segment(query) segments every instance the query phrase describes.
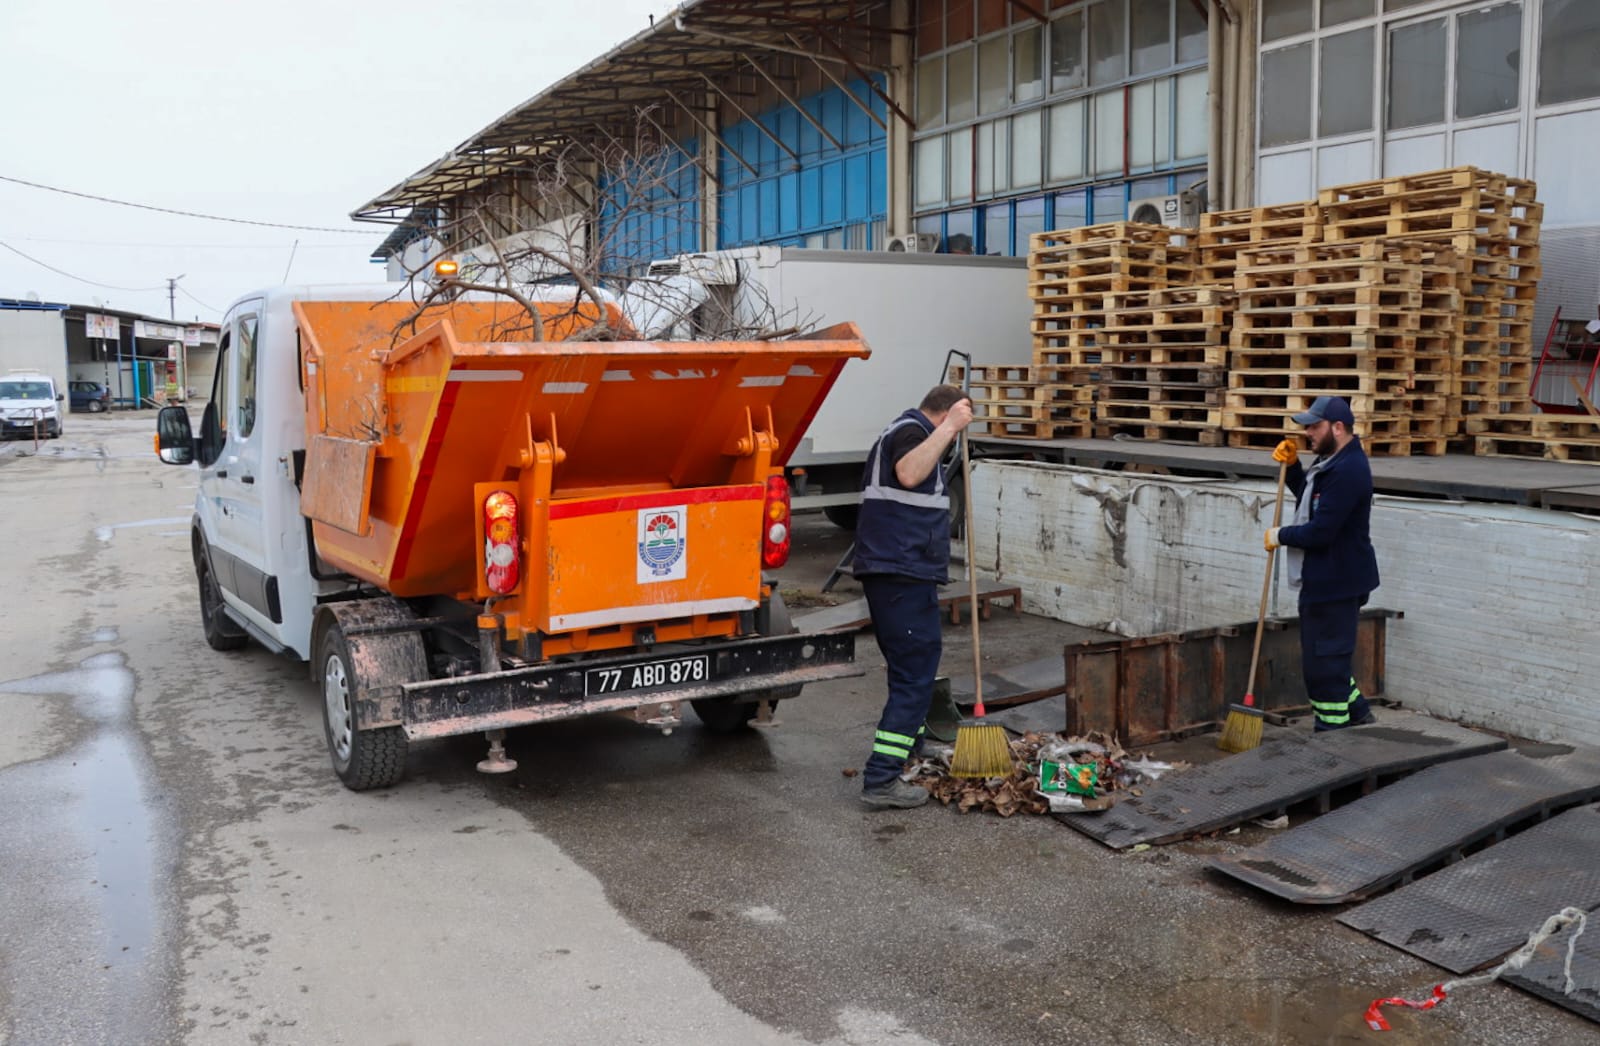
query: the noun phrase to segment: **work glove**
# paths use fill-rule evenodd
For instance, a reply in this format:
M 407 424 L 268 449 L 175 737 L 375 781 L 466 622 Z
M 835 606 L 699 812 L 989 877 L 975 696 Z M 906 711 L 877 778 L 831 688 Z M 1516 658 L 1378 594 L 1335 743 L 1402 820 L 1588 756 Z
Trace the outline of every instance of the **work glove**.
M 1293 438 L 1284 438 L 1273 450 L 1272 457 L 1274 461 L 1287 465 L 1294 465 L 1298 458 L 1298 444 Z
M 1272 527 L 1265 532 L 1264 539 L 1264 546 L 1265 550 L 1270 552 L 1282 547 L 1279 538 L 1281 527 Z

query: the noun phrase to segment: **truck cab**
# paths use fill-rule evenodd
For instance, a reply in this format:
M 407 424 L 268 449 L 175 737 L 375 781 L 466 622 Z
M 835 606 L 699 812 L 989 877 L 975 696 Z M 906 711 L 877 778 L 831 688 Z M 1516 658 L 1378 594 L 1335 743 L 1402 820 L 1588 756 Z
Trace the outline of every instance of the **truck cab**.
M 0 426 L 5 437 L 22 437 L 59 438 L 62 434 L 63 395 L 58 389 L 54 378 L 49 375 L 32 371 L 14 370 L 0 376 Z
M 380 287 L 278 288 L 238 299 L 222 323 L 213 389 L 196 430 L 183 406 L 160 412 L 156 444 L 161 460 L 200 472 L 191 539 L 204 637 L 217 650 L 235 649 L 250 640 L 307 662 L 324 695 L 326 732 L 335 770 L 351 789 L 398 782 L 408 742 L 482 730 L 492 744 L 482 769 L 506 769 L 505 728 L 621 710 L 670 729 L 684 700 L 711 729 L 739 729 L 812 681 L 856 674 L 852 636 L 797 636 L 767 575 L 787 558 L 789 503 L 780 450 L 798 438 L 847 360 L 868 352 L 850 325 L 784 343 L 636 342 L 619 313 L 605 314 L 558 288 L 538 304 L 542 319 L 519 322 L 503 302 L 461 300 L 424 310 Z M 560 339 L 609 321 L 603 338 Z

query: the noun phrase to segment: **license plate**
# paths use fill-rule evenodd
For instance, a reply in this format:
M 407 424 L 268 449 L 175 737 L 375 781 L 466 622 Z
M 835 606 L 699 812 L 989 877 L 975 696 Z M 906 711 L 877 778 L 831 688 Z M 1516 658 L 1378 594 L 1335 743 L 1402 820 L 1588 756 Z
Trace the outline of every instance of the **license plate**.
M 586 674 L 585 691 L 588 696 L 606 695 L 630 690 L 708 682 L 710 678 L 710 664 L 708 655 L 701 654 L 634 664 L 619 667 L 590 669 Z

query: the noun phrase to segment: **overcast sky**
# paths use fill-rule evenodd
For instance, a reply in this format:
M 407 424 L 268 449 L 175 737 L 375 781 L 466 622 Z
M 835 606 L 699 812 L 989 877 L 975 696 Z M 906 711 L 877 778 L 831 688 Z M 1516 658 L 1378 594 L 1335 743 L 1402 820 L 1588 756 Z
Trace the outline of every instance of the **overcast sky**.
M 389 228 L 352 223 L 347 214 L 440 156 L 504 113 L 634 34 L 676 6 L 671 0 L 479 0 L 464 6 L 429 0 L 279 0 L 265 5 L 199 0 L 0 0 L 0 176 L 150 205 L 267 222 L 378 231 L 360 235 L 261 228 L 142 211 L 0 182 L 0 245 L 0 296 L 121 308 L 167 317 L 167 278 L 180 275 L 177 318 L 215 320 L 235 297 L 260 286 L 291 282 L 361 282 L 384 279 L 383 269 L 367 259 Z

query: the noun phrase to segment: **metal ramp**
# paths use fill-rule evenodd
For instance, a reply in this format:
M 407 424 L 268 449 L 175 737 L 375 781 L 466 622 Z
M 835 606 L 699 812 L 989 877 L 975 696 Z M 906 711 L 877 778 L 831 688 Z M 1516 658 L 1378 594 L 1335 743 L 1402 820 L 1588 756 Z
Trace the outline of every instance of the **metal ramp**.
M 1504 976 L 1504 980 L 1595 1022 L 1600 1022 L 1600 933 L 1596 932 L 1600 917 L 1592 909 L 1588 929 L 1577 940 L 1571 968 L 1574 990 L 1570 995 L 1565 992 L 1565 959 L 1574 928 L 1570 926 L 1549 940 L 1523 970 Z
M 1122 849 L 1142 843 L 1157 844 L 1227 828 L 1258 816 L 1275 814 L 1311 798 L 1326 801 L 1333 791 L 1355 784 L 1376 785 L 1378 779 L 1505 748 L 1506 741 L 1423 716 L 1405 717 L 1393 724 L 1386 722 L 1317 735 L 1288 735 L 1264 741 L 1261 746 L 1170 777 L 1147 789 L 1142 797 L 1132 798 L 1102 813 L 1066 813 L 1053 815 L 1070 827 L 1113 848 Z
M 1458 858 L 1466 847 L 1502 836 L 1509 828 L 1567 806 L 1600 798 L 1600 750 L 1588 749 L 1538 760 L 1508 750 L 1434 766 L 1242 853 L 1210 859 L 1210 867 L 1288 901 L 1305 904 L 1336 904 L 1360 899 L 1436 864 Z
M 1460 976 L 1500 959 L 1523 944 L 1548 916 L 1569 906 L 1591 911 L 1600 909 L 1600 806 L 1589 805 L 1568 811 L 1418 881 L 1340 914 L 1337 921 Z

